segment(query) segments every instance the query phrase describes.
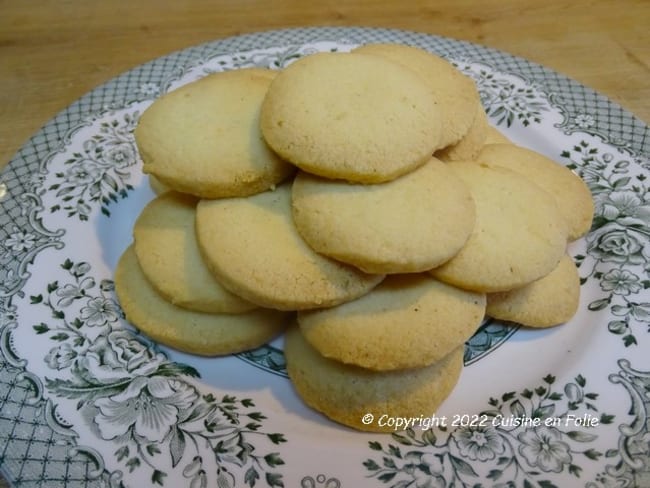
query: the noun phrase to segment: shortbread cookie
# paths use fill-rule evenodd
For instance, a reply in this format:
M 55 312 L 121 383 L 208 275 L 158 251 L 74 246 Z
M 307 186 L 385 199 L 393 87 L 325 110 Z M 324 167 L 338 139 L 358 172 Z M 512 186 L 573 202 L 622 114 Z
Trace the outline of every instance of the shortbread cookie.
M 299 233 L 313 249 L 320 253 L 353 265 L 368 273 L 396 273 L 426 271 L 447 261 L 463 247 L 474 227 L 475 213 L 473 200 L 465 183 L 440 161 L 434 158 L 417 169 L 392 181 L 380 184 L 366 185 L 326 179 L 302 172 L 295 177 L 292 193 L 293 217 Z
M 132 245 L 124 252 L 119 261 L 115 273 L 115 287 L 118 298 L 127 320 L 146 335 L 161 344 L 186 352 L 199 355 L 211 356 L 233 354 L 258 347 L 272 339 L 283 331 L 287 324 L 288 314 L 278 311 L 258 308 L 244 314 L 211 314 L 192 311 L 172 305 L 155 292 L 141 271 Z
M 542 328 L 555 326 L 566 322 L 574 316 L 578 308 L 580 291 L 580 280 L 578 272 L 573 260 L 569 255 L 565 255 L 556 268 L 552 272 L 536 281 L 525 286 L 511 291 L 487 294 L 487 315 L 497 319 L 515 322 L 529 327 Z
M 462 290 L 438 281 L 426 273 L 389 276 L 379 285 L 363 297 L 336 307 L 300 312 L 297 318 L 303 336 L 321 355 L 334 360 L 374 370 L 384 371 L 427 366 L 441 359 L 460 346 L 474 334 L 484 317 L 485 311 L 485 294 Z
M 356 49 L 352 52 L 376 55 L 380 56 L 402 65 L 414 71 L 424 79 L 434 94 L 439 103 L 443 119 L 442 135 L 438 149 L 457 143 L 467 133 L 475 118 L 477 107 L 480 103 L 478 91 L 473 80 L 463 74 L 449 62 L 441 57 L 419 48 L 398 44 L 367 44 Z
M 475 227 L 467 243 L 456 256 L 431 273 L 440 280 L 465 289 L 486 292 L 502 291 L 520 287 L 540 278 L 553 270 L 566 250 L 567 228 L 553 197 L 523 176 L 508 169 L 469 162 L 452 162 L 447 163 L 468 185 L 476 206 L 477 215 Z
M 477 104 L 476 115 L 473 122 L 468 131 L 457 143 L 446 147 L 436 152 L 435 156 L 444 161 L 462 160 L 467 161 L 474 160 L 477 156 L 484 145 L 487 135 L 489 126 L 487 116 L 481 104 Z
M 154 102 L 142 115 L 134 134 L 139 151 L 144 163 L 143 171 L 153 175 L 172 189 L 206 198 L 212 198 L 248 195 L 267 190 L 290 175 L 294 168 L 268 148 L 259 129 L 259 108 L 275 71 L 251 68 L 215 73 L 170 92 Z
M 196 240 L 195 227 L 195 215 L 196 199 L 191 196 L 169 191 L 149 202 L 138 217 L 133 228 L 134 248 L 143 272 L 156 291 L 166 300 L 180 307 L 211 313 L 242 313 L 258 306 L 237 296 L 225 289 L 208 270 L 203 260 Z
M 284 184 L 273 190 L 250 197 L 215 200 L 202 200 L 197 207 L 197 238 L 206 263 L 221 283 L 233 292 L 259 305 L 286 310 L 294 310 L 330 306 L 354 299 L 368 292 L 382 280 L 383 276 L 366 274 L 352 267 L 318 254 L 306 244 L 295 229 L 291 213 L 291 184 Z
M 488 125 L 486 133 L 486 138 L 483 145 L 494 144 L 513 144 L 513 142 L 504 134 L 498 129 L 492 125 Z
M 387 419 L 428 416 L 434 413 L 450 393 L 458 381 L 462 367 L 463 347 L 459 347 L 438 362 L 423 368 L 385 372 L 376 372 L 324 358 L 305 340 L 297 327 L 292 327 L 287 331 L 284 350 L 287 364 L 287 371 L 296 391 L 306 404 L 338 423 L 363 431 L 388 432 L 406 428 L 406 425 L 396 426 Z
M 332 52 L 313 54 L 297 60 L 282 71 L 271 84 L 262 106 L 261 127 L 266 141 L 279 154 L 305 171 L 325 177 L 368 183 L 388 181 L 425 163 L 439 146 L 442 122 L 436 100 L 428 87 L 416 74 L 400 65 L 379 57 L 361 54 Z
M 594 206 L 592 196 L 588 187 L 581 178 L 565 167 L 535 151 L 510 144 L 494 144 L 483 147 L 477 158 L 479 162 L 494 166 L 504 167 L 519 173 L 528 178 L 543 189 L 553 195 L 564 218 L 568 224 L 569 230 L 568 238 L 571 242 L 586 234 L 590 229 L 594 212 Z

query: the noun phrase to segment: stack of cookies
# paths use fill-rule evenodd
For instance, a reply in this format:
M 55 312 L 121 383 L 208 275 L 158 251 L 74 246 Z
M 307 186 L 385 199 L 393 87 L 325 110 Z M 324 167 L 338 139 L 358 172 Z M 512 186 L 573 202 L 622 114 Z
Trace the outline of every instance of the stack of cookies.
M 150 106 L 141 118 L 134 137 L 147 172 L 149 163 L 154 166 L 160 195 L 146 206 L 134 225 L 132 244 L 121 257 L 115 273 L 116 292 L 128 320 L 156 341 L 186 352 L 208 356 L 231 354 L 260 346 L 282 333 L 290 319 L 287 312 L 262 307 L 229 291 L 207 270 L 197 242 L 195 225 L 196 207 L 200 198 L 230 197 L 261 192 L 293 173 L 293 167 L 279 158 L 258 138 L 250 138 L 249 133 L 274 72 L 253 69 L 224 73 L 206 78 L 169 94 Z M 162 191 L 168 186 L 176 191 Z
M 128 320 L 161 343 L 199 354 L 229 354 L 264 343 L 293 321 L 284 339 L 287 370 L 297 392 L 307 404 L 338 422 L 361 430 L 393 430 L 393 426 L 362 422 L 362 416 L 416 417 L 432 415 L 454 386 L 462 369 L 463 346 L 487 315 L 537 328 L 562 324 L 575 313 L 580 293 L 576 268 L 566 252 L 567 243 L 588 232 L 594 208 L 586 185 L 573 173 L 541 155 L 513 144 L 489 125 L 474 83 L 443 59 L 420 49 L 401 45 L 365 45 L 349 53 L 318 53 L 299 59 L 281 71 L 245 69 L 214 74 L 175 90 L 155 102 L 142 116 L 135 135 L 146 173 L 165 190 L 145 208 L 134 226 L 134 242 L 119 263 L 115 284 Z

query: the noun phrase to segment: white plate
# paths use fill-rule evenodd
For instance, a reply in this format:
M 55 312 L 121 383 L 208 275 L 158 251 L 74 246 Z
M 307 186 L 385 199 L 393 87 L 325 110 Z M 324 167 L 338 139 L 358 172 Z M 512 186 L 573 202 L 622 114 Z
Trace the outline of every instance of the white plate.
M 565 486 L 650 486 L 648 409 L 650 405 L 650 295 L 650 204 L 647 189 L 650 172 L 648 127 L 600 95 L 551 71 L 506 54 L 467 43 L 411 32 L 357 28 L 319 28 L 278 31 L 235 37 L 184 50 L 134 69 L 98 88 L 57 116 L 20 150 L 1 177 L 6 189 L 0 216 L 0 315 L 2 361 L 0 371 L 0 450 L 3 473 L 12 481 L 45 486 L 300 486 L 304 487 Z M 285 376 L 280 343 L 235 357 L 212 359 L 192 357 L 152 344 L 124 322 L 110 280 L 118 257 L 130 241 L 133 221 L 152 194 L 137 157 L 131 132 L 139 116 L 156 96 L 213 71 L 248 66 L 282 67 L 304 54 L 324 50 L 346 50 L 365 42 L 400 42 L 416 45 L 448 57 L 476 81 L 491 121 L 516 142 L 541 152 L 581 174 L 594 193 L 597 214 L 590 234 L 570 247 L 584 282 L 580 310 L 570 323 L 550 330 L 528 331 L 487 323 L 466 346 L 466 363 L 459 384 L 438 412 L 423 412 L 416 424 L 438 423 L 432 430 L 417 428 L 389 435 L 364 434 L 340 427 L 308 409 L 298 400 Z

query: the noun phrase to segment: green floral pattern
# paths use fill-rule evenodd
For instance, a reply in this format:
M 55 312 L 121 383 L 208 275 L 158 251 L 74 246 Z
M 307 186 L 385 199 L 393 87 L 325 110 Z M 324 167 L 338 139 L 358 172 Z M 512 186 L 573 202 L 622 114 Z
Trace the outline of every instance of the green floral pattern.
M 145 338 L 117 325 L 122 313 L 114 297 L 113 282 L 106 280 L 96 283 L 88 263 L 65 260 L 61 267 L 67 274 L 69 282 L 48 282 L 45 293 L 29 296 L 31 304 L 47 307 L 53 320 L 32 325 L 36 334 L 46 336 L 53 344 L 44 359 L 53 372 L 67 373 L 67 378 L 45 378 L 45 387 L 55 396 L 76 401 L 76 410 L 85 418 L 90 419 L 100 438 L 114 444 L 114 455 L 126 472 L 145 471 L 152 485 L 165 485 L 169 467 L 180 468 L 192 486 L 205 486 L 214 483 L 223 488 L 235 486 L 236 474 L 243 471 L 243 482 L 252 488 L 263 475 L 265 486 L 283 486 L 281 473 L 274 470 L 285 463 L 278 452 L 257 453 L 250 438 L 265 437 L 270 445 L 280 445 L 286 441 L 284 434 L 260 431 L 267 416 L 254 409 L 254 401 L 228 395 L 218 398 L 211 394 L 204 395 L 190 380 L 200 375 L 193 367 L 170 361 Z
M 648 191 L 647 172 L 640 164 L 632 164 L 629 158 L 602 150 L 582 140 L 571 149 L 562 152 L 561 156 L 569 161 L 567 166 L 577 172 L 586 182 L 593 194 L 595 205 L 595 217 L 591 231 L 586 237 L 586 253 L 575 256 L 581 270 L 583 283 L 589 279 L 598 280 L 600 287 L 600 296 L 588 304 L 588 309 L 594 313 L 608 308 L 612 316 L 607 325 L 609 332 L 621 336 L 625 346 L 638 345 L 637 335 L 644 323 L 646 333 L 650 324 L 650 300 L 646 291 L 650 288 L 650 195 Z
M 391 435 L 393 443 L 370 441 L 368 446 L 380 456 L 367 459 L 363 464 L 372 477 L 393 488 L 412 486 L 423 488 L 455 486 L 483 486 L 479 481 L 489 481 L 491 486 L 558 487 L 548 476 L 554 473 L 566 473 L 577 480 L 580 476 L 583 464 L 597 461 L 604 453 L 587 446 L 598 438 L 596 426 L 613 423 L 615 416 L 599 412 L 596 403 L 600 394 L 588 391 L 585 377 L 580 375 L 556 390 L 554 376 L 548 374 L 538 385 L 518 392 L 508 392 L 488 400 L 489 407 L 477 415 L 455 415 L 437 430 L 431 429 L 418 432 L 411 429 Z M 587 423 L 592 423 L 591 427 L 583 427 Z
M 67 216 L 87 221 L 94 205 L 99 204 L 103 214 L 110 216 L 109 205 L 127 197 L 128 191 L 133 190 L 133 186 L 126 182 L 130 179 L 132 168 L 138 161 L 137 151 L 132 134 L 139 117 L 137 112 L 133 114 L 126 112 L 121 120 L 115 119 L 101 122 L 97 132 L 84 142 L 82 150 L 73 152 L 64 162 L 65 170 L 54 174 L 54 183 L 48 187 L 48 191 L 53 191 L 58 202 L 50 207 L 50 212 L 65 211 Z
M 540 124 L 544 113 L 551 109 L 547 99 L 541 95 L 537 87 L 531 86 L 516 76 L 505 76 L 501 73 L 497 73 L 489 67 L 479 63 L 465 62 L 456 62 L 456 66 L 474 80 L 479 91 L 482 104 L 487 114 L 496 124 L 508 128 L 518 124 L 527 127 L 532 124 Z
M 597 475 L 594 482 L 587 483 L 586 488 L 635 487 L 650 486 L 650 439 L 650 425 L 647 420 L 650 409 L 650 372 L 637 370 L 631 367 L 630 362 L 626 360 L 618 360 L 619 369 L 617 373 L 610 376 L 610 381 L 615 384 L 622 385 L 629 395 L 631 402 L 629 413 L 631 417 L 631 421 L 620 426 L 621 435 L 617 448 L 606 450 L 605 457 L 609 462 L 605 470 Z

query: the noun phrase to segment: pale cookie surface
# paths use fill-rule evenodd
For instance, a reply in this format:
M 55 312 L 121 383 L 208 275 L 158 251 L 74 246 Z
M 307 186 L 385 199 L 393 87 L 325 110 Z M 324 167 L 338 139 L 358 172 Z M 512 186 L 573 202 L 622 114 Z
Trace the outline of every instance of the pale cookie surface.
M 143 171 L 155 176 L 165 185 L 175 190 L 206 198 L 248 195 L 267 190 L 293 173 L 293 167 L 268 148 L 259 129 L 259 115 L 260 107 L 275 71 L 252 68 L 214 73 L 164 95 L 145 110 L 134 133 L 137 146 L 144 163 Z
M 485 145 L 492 144 L 512 144 L 512 141 L 504 134 L 498 129 L 492 125 L 488 125 L 486 133 L 486 138 L 484 142 Z
M 594 212 L 594 206 L 591 193 L 584 181 L 570 170 L 543 155 L 532 150 L 511 144 L 495 144 L 484 146 L 477 158 L 480 163 L 507 168 L 523 175 L 554 196 L 561 212 L 569 227 L 568 239 L 572 241 L 586 234 L 590 229 Z
M 390 275 L 379 285 L 366 295 L 356 300 L 335 307 L 298 313 L 297 321 L 304 337 L 321 355 L 337 361 L 379 371 L 384 371 L 427 366 L 441 359 L 460 346 L 474 334 L 484 317 L 485 311 L 485 295 L 466 291 L 441 283 L 427 274 Z
M 475 159 L 484 145 L 486 140 L 489 126 L 487 116 L 481 104 L 477 104 L 477 113 L 471 126 L 466 134 L 456 143 L 436 152 L 435 156 L 444 161 L 464 160 L 466 161 Z
M 580 280 L 578 272 L 573 260 L 569 255 L 565 255 L 557 266 L 552 272 L 536 281 L 518 289 L 487 295 L 487 314 L 493 318 L 515 322 L 529 327 L 542 328 L 555 326 L 566 322 L 574 316 L 578 308 L 580 292 Z
M 167 192 L 148 203 L 136 220 L 133 230 L 135 251 L 142 270 L 150 283 L 163 298 L 177 306 L 193 310 L 214 313 L 239 313 L 253 309 L 257 306 L 231 293 L 220 284 L 209 271 L 203 260 L 196 240 L 195 229 L 195 209 L 197 202 L 195 198 L 174 192 Z
M 115 274 L 115 287 L 118 299 L 128 321 L 145 334 L 161 344 L 192 354 L 211 356 L 233 354 L 258 347 L 272 339 L 283 331 L 286 326 L 288 317 L 286 313 L 259 308 L 243 314 L 211 314 L 192 311 L 177 307 L 164 300 L 149 284 L 139 266 L 132 245 L 123 254 L 118 263 Z
M 475 220 L 474 202 L 465 183 L 439 160 L 432 159 L 427 163 L 414 171 L 386 183 L 370 185 L 356 184 L 322 178 L 301 171 L 294 180 L 292 194 L 293 217 L 298 231 L 311 247 L 318 252 L 355 266 L 369 273 L 396 273 L 425 271 L 441 264 L 451 258 L 462 248 L 472 231 Z
M 358 297 L 366 293 L 382 280 L 383 276 L 366 274 L 352 267 L 318 254 L 307 245 L 295 229 L 291 213 L 291 184 L 283 184 L 275 190 L 249 197 L 217 200 L 202 200 L 197 207 L 197 235 L 200 248 L 209 268 L 225 286 L 235 293 L 259 305 L 286 310 L 294 310 L 335 305 Z
M 287 371 L 296 391 L 306 404 L 338 423 L 363 431 L 380 432 L 394 431 L 396 427 L 381 422 L 391 417 L 419 417 L 435 412 L 450 393 L 459 379 L 463 358 L 463 347 L 459 347 L 441 360 L 427 367 L 392 372 L 375 372 L 324 358 L 305 340 L 297 327 L 291 327 L 286 334 L 284 350 L 287 364 Z M 367 414 L 374 416 L 371 421 Z
M 262 106 L 261 126 L 265 139 L 276 152 L 305 171 L 326 177 L 369 183 L 388 181 L 417 167 L 426 162 L 438 146 L 442 124 L 435 98 L 424 82 L 414 73 L 400 65 L 375 56 L 346 53 L 317 53 L 297 60 L 282 71 L 272 83 Z
M 416 72 L 427 84 L 438 101 L 441 111 L 443 120 L 442 135 L 438 149 L 457 143 L 468 131 L 476 115 L 476 110 L 480 102 L 478 91 L 472 79 L 464 75 L 449 62 L 443 58 L 422 49 L 410 46 L 397 44 L 368 44 L 355 49 L 353 52 L 380 56 L 402 65 Z
M 475 228 L 467 243 L 459 253 L 440 267 L 432 270 L 433 275 L 443 281 L 465 289 L 487 292 L 502 291 L 519 287 L 538 279 L 553 270 L 565 252 L 567 239 L 567 228 L 553 197 L 523 176 L 505 168 L 491 167 L 470 162 L 452 162 L 448 164 L 469 187 L 476 206 L 477 216 Z

